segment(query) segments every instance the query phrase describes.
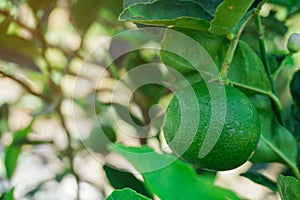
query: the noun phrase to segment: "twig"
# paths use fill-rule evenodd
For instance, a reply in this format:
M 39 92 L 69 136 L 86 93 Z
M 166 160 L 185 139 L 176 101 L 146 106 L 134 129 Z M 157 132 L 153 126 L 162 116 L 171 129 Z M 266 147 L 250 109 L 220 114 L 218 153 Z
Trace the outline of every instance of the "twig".
M 75 172 L 74 163 L 74 159 L 73 155 L 74 149 L 73 149 L 71 141 L 72 141 L 71 134 L 68 130 L 64 117 L 60 109 L 61 106 L 58 106 L 57 111 L 58 114 L 60 119 L 61 124 L 63 128 L 66 132 L 66 134 L 68 141 L 68 145 L 66 153 L 67 153 L 67 157 L 69 158 L 70 166 L 71 173 L 73 174 L 76 180 L 77 186 L 77 196 L 76 194 L 78 200 L 80 199 L 80 179 L 79 175 Z
M 265 41 L 264 34 L 264 30 L 259 13 L 257 12 L 255 16 L 256 16 L 256 21 L 258 29 L 259 37 L 259 45 L 262 59 L 265 70 L 269 78 L 269 79 L 271 86 L 272 93 L 276 96 L 278 96 L 276 89 L 275 82 L 272 75 L 266 50 L 265 44 L 264 39 Z M 277 105 L 276 107 L 276 102 L 272 101 L 272 103 L 278 122 L 282 125 L 286 124 L 284 122 L 282 111 L 282 107 L 281 110 Z
M 255 12 L 255 8 L 253 11 L 248 12 L 233 31 L 232 33 L 229 33 L 234 35 L 234 37 L 231 41 L 228 49 L 227 50 L 224 61 L 222 64 L 221 71 L 221 76 L 223 80 L 226 80 L 228 72 L 229 72 L 230 66 L 232 62 L 234 55 L 236 49 L 242 32 L 246 26 L 253 17 Z
M 45 99 L 45 98 L 42 94 L 38 93 L 31 88 L 28 84 L 14 76 L 8 73 L 7 73 L 1 69 L 0 70 L 0 74 L 1 74 L 5 77 L 7 77 L 13 80 L 21 85 L 26 91 L 35 96 L 39 97 L 43 99 Z
M 279 74 L 286 65 L 286 62 L 292 57 L 293 53 L 289 52 L 285 57 L 282 62 L 281 62 L 279 66 L 273 74 L 272 77 L 273 75 L 273 79 L 275 82 Z

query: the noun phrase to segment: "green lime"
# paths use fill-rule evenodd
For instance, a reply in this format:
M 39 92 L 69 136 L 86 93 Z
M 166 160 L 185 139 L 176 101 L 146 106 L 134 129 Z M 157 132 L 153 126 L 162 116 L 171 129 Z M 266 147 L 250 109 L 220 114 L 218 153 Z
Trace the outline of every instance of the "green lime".
M 254 106 L 247 96 L 236 88 L 226 85 L 221 85 L 218 83 L 207 83 L 214 87 L 213 91 L 209 91 L 206 83 L 202 82 L 192 85 L 192 90 L 183 89 L 176 94 L 171 101 L 167 109 L 165 119 L 163 130 L 165 138 L 169 146 L 177 156 L 186 161 L 195 164 L 204 169 L 220 171 L 233 169 L 245 163 L 252 155 L 257 146 L 260 135 L 260 126 L 258 114 Z M 212 144 L 212 148 L 205 157 L 200 157 L 199 154 L 201 147 L 205 138 L 216 142 Z M 217 138 L 218 139 L 206 138 L 206 134 L 208 130 L 209 124 L 213 121 L 221 127 L 219 132 L 213 132 L 208 136 Z M 191 96 L 191 90 L 195 94 L 197 106 L 189 104 L 187 96 Z M 212 116 L 212 105 L 215 105 L 218 112 Z M 223 122 L 214 121 L 220 119 L 218 115 L 222 115 L 223 112 Z M 196 119 L 198 126 L 196 130 L 194 126 Z M 185 121 L 182 116 L 189 116 Z M 183 132 L 179 133 L 179 126 Z M 197 108 L 199 112 L 193 112 Z M 186 97 L 181 100 L 180 97 Z M 180 105 L 186 105 L 181 107 Z

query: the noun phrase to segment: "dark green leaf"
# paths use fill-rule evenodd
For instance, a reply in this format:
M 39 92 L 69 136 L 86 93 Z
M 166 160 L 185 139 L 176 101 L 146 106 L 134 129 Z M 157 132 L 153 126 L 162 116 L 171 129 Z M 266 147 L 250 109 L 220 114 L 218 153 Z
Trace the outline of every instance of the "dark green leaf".
M 2 133 L 8 130 L 8 125 L 9 109 L 8 104 L 4 103 L 0 108 L 0 137 Z
M 271 101 L 266 96 L 256 95 L 252 100 L 256 107 L 259 114 L 261 127 L 261 135 L 260 140 L 258 146 L 254 155 L 250 160 L 255 163 L 274 162 L 281 162 L 287 164 L 291 166 L 296 166 L 297 160 L 296 162 L 297 156 L 297 146 L 296 141 L 292 134 L 284 127 L 279 124 L 275 118 L 275 115 L 272 109 Z
M 209 26 L 209 22 L 212 18 L 210 14 L 198 4 L 192 1 L 185 1 L 159 0 L 159 1 L 139 3 L 135 4 L 129 3 L 129 2 L 125 4 L 130 6 L 124 9 L 120 16 L 120 20 L 128 21 L 138 23 L 149 25 L 164 26 L 172 26 L 192 29 L 201 30 L 207 30 Z M 172 9 L 170 9 L 169 5 L 172 5 Z
M 75 23 L 75 27 L 82 33 L 84 33 L 90 26 L 99 16 L 100 9 L 102 5 L 101 1 L 97 0 L 77 0 L 77 2 L 71 6 L 71 13 L 74 21 Z
M 210 26 L 209 31 L 214 34 L 219 35 L 223 35 L 229 33 L 234 27 L 240 21 L 252 4 L 253 4 L 254 0 L 244 0 L 242 4 L 239 0 L 225 0 L 220 4 L 219 4 L 216 11 L 214 15 L 214 19 L 210 22 Z
M 251 171 L 247 172 L 243 174 L 240 175 L 243 176 L 251 180 L 256 183 L 264 186 L 275 192 L 277 191 L 277 184 L 273 181 L 261 174 L 262 173 L 254 172 L 255 171 L 251 172 L 249 172 Z
M 35 13 L 36 13 L 41 10 L 46 9 L 50 8 L 48 7 L 52 7 L 56 4 L 56 0 L 42 0 L 44 1 L 36 0 L 28 0 L 27 3 L 32 9 Z
M 286 7 L 288 11 L 288 14 L 291 15 L 297 12 L 298 10 L 299 12 L 300 6 L 300 1 L 298 0 L 269 0 L 270 3 L 278 4 L 278 5 Z
M 16 63 L 20 65 L 22 67 L 31 69 L 37 71 L 39 71 L 39 69 L 35 63 L 35 59 L 39 57 L 40 55 L 40 51 L 33 41 L 27 40 L 24 39 L 16 36 L 11 36 L 5 35 L 0 38 L 0 58 L 7 61 Z
M 213 16 L 219 4 L 223 2 L 223 0 L 212 0 L 208 1 L 202 0 L 183 0 L 186 1 L 190 1 L 194 2 L 198 4 L 204 9 L 212 16 Z
M 129 189 L 130 188 L 126 188 L 121 190 L 116 190 L 112 192 L 112 194 L 107 197 L 106 200 L 150 200 L 150 199 L 146 197 L 139 194 L 133 190 Z
M 235 83 L 242 86 L 249 87 L 266 91 L 271 91 L 271 86 L 267 75 L 265 71 L 261 60 L 260 59 L 250 47 L 245 42 L 241 41 L 239 41 L 238 47 L 237 47 L 230 70 L 228 74 L 228 79 L 230 79 L 230 82 Z
M 16 168 L 19 154 L 21 153 L 21 147 L 16 147 L 12 145 L 8 146 L 5 153 L 5 164 L 6 172 L 8 179 L 11 179 Z
M 290 89 L 293 99 L 293 100 L 298 107 L 299 109 L 300 107 L 300 70 L 296 72 L 294 73 L 296 74 L 294 74 L 292 79 L 290 83 Z
M 278 190 L 282 200 L 296 200 L 300 199 L 300 183 L 296 178 L 288 176 L 284 176 L 280 175 L 278 179 Z
M 213 185 L 210 180 L 207 180 L 203 177 L 198 176 L 191 166 L 172 155 L 161 153 L 159 154 L 149 147 L 143 146 L 139 148 L 135 147 L 126 147 L 119 144 L 110 145 L 110 150 L 118 153 L 125 157 L 128 161 L 132 163 L 137 170 L 142 173 L 146 185 L 149 190 L 160 198 L 166 200 L 183 199 L 216 199 L 216 200 L 229 198 L 230 199 L 240 199 L 234 194 L 224 189 L 219 188 Z
M 130 188 L 141 194 L 150 198 L 152 198 L 152 197 L 146 189 L 142 182 L 137 179 L 134 175 L 127 171 L 122 169 L 120 170 L 111 167 L 107 165 L 104 165 L 103 168 L 105 172 L 107 177 L 111 184 L 115 189 L 119 189 Z
M 1 42 L 1 38 L 4 37 L 5 37 L 6 34 L 9 26 L 13 19 L 13 17 L 6 17 L 0 24 L 0 40 Z

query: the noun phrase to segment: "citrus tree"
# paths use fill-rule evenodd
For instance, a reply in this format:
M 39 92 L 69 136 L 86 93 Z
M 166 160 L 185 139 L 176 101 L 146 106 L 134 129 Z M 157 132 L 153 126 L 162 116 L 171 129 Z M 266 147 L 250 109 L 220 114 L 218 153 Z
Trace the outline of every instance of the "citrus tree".
M 222 171 L 231 170 L 248 181 L 249 185 L 256 183 L 267 192 L 254 199 L 300 199 L 300 160 L 298 155 L 300 136 L 300 76 L 297 53 L 300 49 L 300 34 L 296 33 L 300 0 L 243 0 L 215 0 L 211 1 L 195 0 L 132 0 L 116 1 L 94 0 L 61 1 L 53 0 L 26 0 L 18 2 L 0 1 L 0 71 L 4 94 L 0 99 L 1 169 L 1 199 L 43 199 L 50 195 L 55 199 L 160 199 L 164 200 L 183 199 L 239 199 L 250 198 L 242 192 L 222 184 Z M 51 169 L 47 176 L 43 176 L 27 187 L 21 174 L 30 173 L 24 164 L 28 160 L 32 161 L 28 168 L 40 163 L 39 169 Z M 67 182 L 73 182 L 69 197 L 55 192 Z M 91 160 L 96 161 L 96 167 L 92 168 Z M 10 98 L 10 90 L 17 94 Z

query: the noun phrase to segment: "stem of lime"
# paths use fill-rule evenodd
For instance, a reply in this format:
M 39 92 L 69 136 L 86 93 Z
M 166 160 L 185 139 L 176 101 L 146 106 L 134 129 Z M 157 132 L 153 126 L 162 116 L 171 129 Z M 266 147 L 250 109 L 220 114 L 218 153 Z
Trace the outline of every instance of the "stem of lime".
M 234 55 L 236 49 L 238 45 L 239 40 L 242 32 L 246 26 L 253 17 L 256 10 L 256 9 L 253 10 L 248 12 L 239 23 L 233 30 L 230 34 L 232 36 L 233 34 L 233 38 L 231 41 L 226 53 L 225 58 L 222 64 L 221 71 L 220 69 L 221 76 L 223 81 L 226 81 L 227 75 L 229 71 Z
M 293 53 L 289 52 L 285 57 L 284 59 L 276 70 L 273 74 L 272 77 L 273 75 L 273 77 L 274 82 L 277 78 L 279 74 L 286 65 L 286 64 L 291 57 L 292 57 Z
M 258 12 L 256 12 L 256 22 L 258 30 L 259 36 L 259 45 L 261 53 L 262 59 L 267 75 L 268 75 L 271 86 L 272 93 L 276 96 L 278 96 L 276 89 L 275 82 L 272 75 L 271 70 L 269 63 L 268 57 L 266 52 L 265 41 L 264 32 L 264 28 L 262 24 L 260 16 Z M 275 113 L 280 124 L 284 126 L 285 124 L 283 119 L 282 108 L 280 109 L 277 105 L 276 107 L 276 103 L 272 98 L 272 102 Z

